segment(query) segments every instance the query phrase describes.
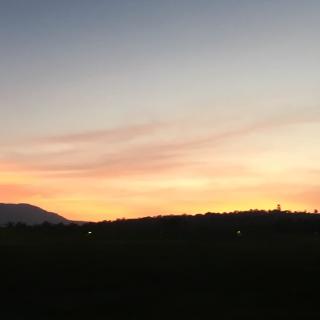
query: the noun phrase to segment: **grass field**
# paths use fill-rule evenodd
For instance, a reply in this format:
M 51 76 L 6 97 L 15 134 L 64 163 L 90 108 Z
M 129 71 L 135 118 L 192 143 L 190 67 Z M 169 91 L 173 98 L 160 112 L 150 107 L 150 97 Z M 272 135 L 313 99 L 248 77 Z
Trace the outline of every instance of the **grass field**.
M 320 272 L 320 237 L 314 233 L 270 233 L 261 235 L 221 236 L 206 240 L 187 239 L 159 240 L 106 240 L 102 238 L 95 238 L 95 234 L 83 237 L 50 235 L 44 237 L 40 235 L 27 236 L 15 230 L 14 235 L 2 232 L 0 248 L 1 262 L 0 266 L 2 295 L 1 312 L 4 319 L 27 319 L 31 318 L 54 319 L 251 319 L 318 319 L 320 315 L 319 304 Z

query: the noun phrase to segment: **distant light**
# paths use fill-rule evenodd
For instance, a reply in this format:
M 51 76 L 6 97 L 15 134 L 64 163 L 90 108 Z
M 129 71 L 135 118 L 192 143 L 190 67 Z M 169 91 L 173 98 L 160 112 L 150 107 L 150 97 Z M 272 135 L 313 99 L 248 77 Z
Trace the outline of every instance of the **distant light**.
M 88 235 L 91 235 L 93 233 L 90 231 L 89 230 Z
M 239 230 L 236 232 L 237 236 L 242 236 L 242 234 L 240 230 Z

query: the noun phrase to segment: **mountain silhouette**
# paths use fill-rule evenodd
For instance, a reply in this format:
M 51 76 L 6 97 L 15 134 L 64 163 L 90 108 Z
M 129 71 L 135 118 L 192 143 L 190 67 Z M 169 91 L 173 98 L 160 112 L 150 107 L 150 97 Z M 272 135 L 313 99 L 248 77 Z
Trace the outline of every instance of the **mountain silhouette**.
M 10 223 L 24 223 L 30 225 L 36 224 L 40 224 L 46 222 L 54 224 L 63 223 L 68 223 L 69 221 L 63 217 L 55 213 L 48 212 L 38 207 L 27 204 L 0 204 L 0 225 L 4 225 Z

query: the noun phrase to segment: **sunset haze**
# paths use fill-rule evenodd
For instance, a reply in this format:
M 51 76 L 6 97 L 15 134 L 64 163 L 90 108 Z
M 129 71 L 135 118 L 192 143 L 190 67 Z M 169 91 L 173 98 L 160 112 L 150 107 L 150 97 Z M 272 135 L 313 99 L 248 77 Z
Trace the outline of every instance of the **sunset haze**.
M 0 4 L 0 107 L 1 115 L 0 138 L 0 203 L 30 203 L 73 220 L 97 221 L 165 214 L 233 211 L 254 208 L 264 209 L 275 208 L 279 202 L 286 209 L 312 211 L 320 206 L 320 150 L 318 146 L 320 133 L 320 41 L 320 2 L 315 0 L 225 1 L 201 0 L 121 1 L 3 0 Z

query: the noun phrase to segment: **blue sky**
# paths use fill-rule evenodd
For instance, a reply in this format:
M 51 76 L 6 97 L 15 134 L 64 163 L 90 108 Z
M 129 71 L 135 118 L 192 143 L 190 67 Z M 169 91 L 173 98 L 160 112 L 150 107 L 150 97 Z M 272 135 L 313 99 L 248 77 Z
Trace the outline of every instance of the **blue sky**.
M 77 215 L 79 208 L 84 208 L 80 218 L 90 211 L 96 220 L 111 212 L 114 217 L 121 214 L 134 216 L 161 210 L 174 211 L 222 210 L 226 208 L 248 207 L 250 198 L 253 206 L 268 206 L 279 200 L 295 208 L 315 207 L 318 187 L 314 178 L 309 184 L 309 172 L 318 172 L 319 153 L 317 149 L 320 89 L 319 1 L 102 1 L 39 1 L 5 0 L 0 2 L 0 36 L 1 50 L 0 71 L 1 135 L 0 161 L 3 167 L 2 190 L 23 190 L 9 200 L 34 202 L 69 215 Z M 91 173 L 103 165 L 103 172 L 116 170 L 110 163 L 115 163 L 119 172 L 127 173 L 118 178 Z M 281 185 L 291 196 L 273 194 L 271 185 Z M 182 196 L 186 187 L 195 196 L 192 202 Z M 36 191 L 50 185 L 56 190 L 44 195 Z M 177 195 L 168 202 L 165 184 Z M 14 178 L 18 171 L 29 176 L 22 181 Z M 70 186 L 80 184 L 85 186 L 75 192 Z M 164 175 L 154 177 L 160 165 Z M 98 190 L 90 190 L 90 184 L 101 185 Z M 137 196 L 136 188 L 147 191 Z M 163 199 L 157 200 L 156 193 L 163 194 Z M 292 170 L 299 177 L 293 182 Z M 237 191 L 232 190 L 230 184 L 237 186 Z

